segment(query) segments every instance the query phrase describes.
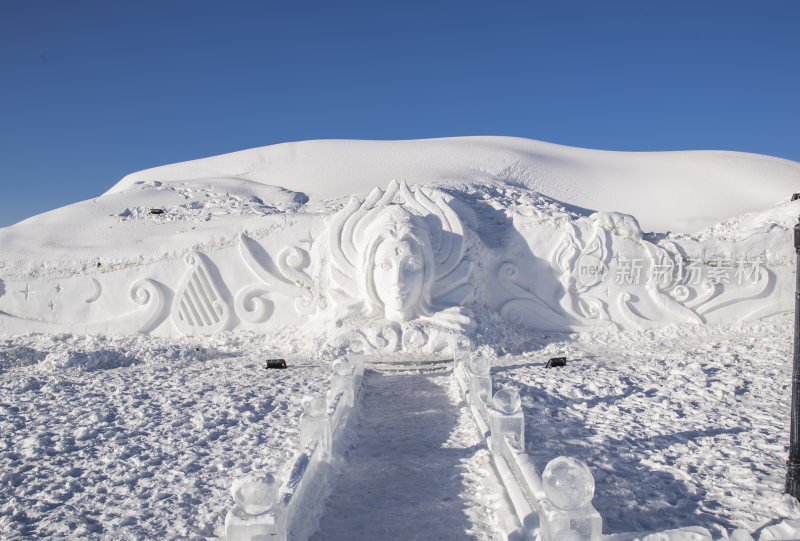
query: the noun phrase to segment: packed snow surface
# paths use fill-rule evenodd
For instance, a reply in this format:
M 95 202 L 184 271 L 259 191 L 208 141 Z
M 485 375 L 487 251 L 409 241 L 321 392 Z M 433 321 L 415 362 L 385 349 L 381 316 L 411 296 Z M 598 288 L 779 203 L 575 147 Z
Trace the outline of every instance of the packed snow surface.
M 346 541 L 352 539 L 390 540 L 395 539 L 435 539 L 459 541 L 465 539 L 492 540 L 498 527 L 495 510 L 502 506 L 502 486 L 495 482 L 492 490 L 487 490 L 491 469 L 489 451 L 481 446 L 481 439 L 465 407 L 460 409 L 451 374 L 416 374 L 388 375 L 369 373 L 359 407 L 362 414 L 355 430 L 356 445 L 345 458 L 344 471 L 334 488 L 319 524 L 319 530 L 310 541 Z
M 199 342 L 195 340 L 164 341 L 145 336 L 107 339 L 72 336 L 34 335 L 0 343 L 0 539 L 195 539 L 213 537 L 231 500 L 229 489 L 234 478 L 260 468 L 279 472 L 298 448 L 297 420 L 302 410 L 298 395 L 323 393 L 327 386 L 328 367 L 304 357 L 291 358 L 291 370 L 267 370 L 265 361 L 271 346 L 255 335 L 221 336 L 219 340 Z

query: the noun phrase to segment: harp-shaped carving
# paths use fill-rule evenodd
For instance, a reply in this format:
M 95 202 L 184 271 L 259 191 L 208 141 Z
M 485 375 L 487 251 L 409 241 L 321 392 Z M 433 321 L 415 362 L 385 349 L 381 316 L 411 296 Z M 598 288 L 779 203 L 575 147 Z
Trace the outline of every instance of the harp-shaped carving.
M 198 253 L 191 253 L 186 258 L 186 263 L 191 267 L 183 279 L 177 291 L 173 302 L 172 313 L 173 321 L 180 331 L 189 335 L 209 335 L 225 329 L 228 323 L 230 310 L 218 290 L 206 265 Z

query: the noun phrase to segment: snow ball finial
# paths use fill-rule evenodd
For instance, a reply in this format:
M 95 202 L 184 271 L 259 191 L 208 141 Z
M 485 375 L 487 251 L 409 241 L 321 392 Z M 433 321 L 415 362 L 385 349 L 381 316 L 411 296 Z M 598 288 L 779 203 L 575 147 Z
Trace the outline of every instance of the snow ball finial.
M 577 510 L 590 503 L 593 497 L 595 485 L 593 477 L 587 465 L 581 461 L 571 457 L 562 456 L 550 461 L 545 468 L 542 477 L 545 493 L 554 506 L 563 510 Z
M 511 387 L 504 387 L 496 392 L 493 398 L 493 405 L 495 409 L 505 414 L 510 415 L 519 412 L 521 409 L 521 399 L 518 391 Z
M 490 371 L 490 363 L 488 358 L 482 355 L 476 355 L 471 358 L 469 365 L 469 369 L 472 374 L 479 377 L 485 377 L 489 375 Z
M 231 490 L 232 495 L 235 501 L 246 514 L 253 516 L 262 514 L 271 510 L 275 506 L 277 491 L 276 480 L 272 474 L 261 471 L 255 471 L 242 478 L 237 479 L 233 482 Z
M 350 375 L 353 371 L 353 366 L 347 358 L 343 357 L 333 362 L 332 367 L 333 373 L 337 376 L 345 376 Z
M 301 403 L 305 414 L 311 418 L 320 418 L 327 414 L 328 402 L 326 398 L 322 396 L 317 396 L 306 395 L 303 398 Z

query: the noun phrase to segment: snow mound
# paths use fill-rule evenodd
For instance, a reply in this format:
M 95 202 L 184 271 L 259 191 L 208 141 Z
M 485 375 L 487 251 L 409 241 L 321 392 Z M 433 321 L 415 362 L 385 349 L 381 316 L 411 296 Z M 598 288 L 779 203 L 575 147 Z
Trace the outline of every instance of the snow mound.
M 630 214 L 637 218 L 645 231 L 689 233 L 731 217 L 774 205 L 800 190 L 800 163 L 773 157 L 726 151 L 644 152 L 635 153 L 589 150 L 512 137 L 461 137 L 428 140 L 394 141 L 323 140 L 280 144 L 149 169 L 126 176 L 107 193 L 119 193 L 146 181 L 179 182 L 206 177 L 238 177 L 307 194 L 311 201 L 320 201 L 348 194 L 364 194 L 394 178 L 406 180 L 409 184 L 446 182 L 454 180 L 487 184 L 496 183 L 527 188 L 569 204 L 589 209 Z

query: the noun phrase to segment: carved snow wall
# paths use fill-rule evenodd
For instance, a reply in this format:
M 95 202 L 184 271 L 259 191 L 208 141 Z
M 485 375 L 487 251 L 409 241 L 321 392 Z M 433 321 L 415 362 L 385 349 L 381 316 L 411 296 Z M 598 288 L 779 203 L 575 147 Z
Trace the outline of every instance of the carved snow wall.
M 479 214 L 459 194 L 392 181 L 385 191 L 377 188 L 363 200 L 353 198 L 343 209 L 330 215 L 296 214 L 265 217 L 263 230 L 242 234 L 216 249 L 190 252 L 183 257 L 154 264 L 60 278 L 23 280 L 0 276 L 0 332 L 7 334 L 38 332 L 104 334 L 205 335 L 236 329 L 268 332 L 269 328 L 302 325 L 320 329 L 334 342 L 355 351 L 439 352 L 475 330 L 475 313 L 486 310 L 498 312 L 507 322 L 539 330 L 564 331 L 646 328 L 676 322 L 736 322 L 793 310 L 794 267 L 790 232 L 777 227 L 739 242 L 646 240 L 632 217 L 609 212 L 580 217 L 563 212 L 516 215 L 492 236 L 485 233 Z
M 543 221 L 520 219 L 514 222 L 519 235 L 515 246 L 508 250 L 509 260 L 499 265 L 495 274 L 499 288 L 513 298 L 489 304 L 508 320 L 538 329 L 582 331 L 591 328 L 642 329 L 673 323 L 728 323 L 764 317 L 793 310 L 794 267 L 786 263 L 792 260 L 790 231 L 775 230 L 736 242 L 711 239 L 703 243 L 662 240 L 656 244 L 644 239 L 633 217 L 616 213 L 597 213 L 589 217 L 572 220 Z

